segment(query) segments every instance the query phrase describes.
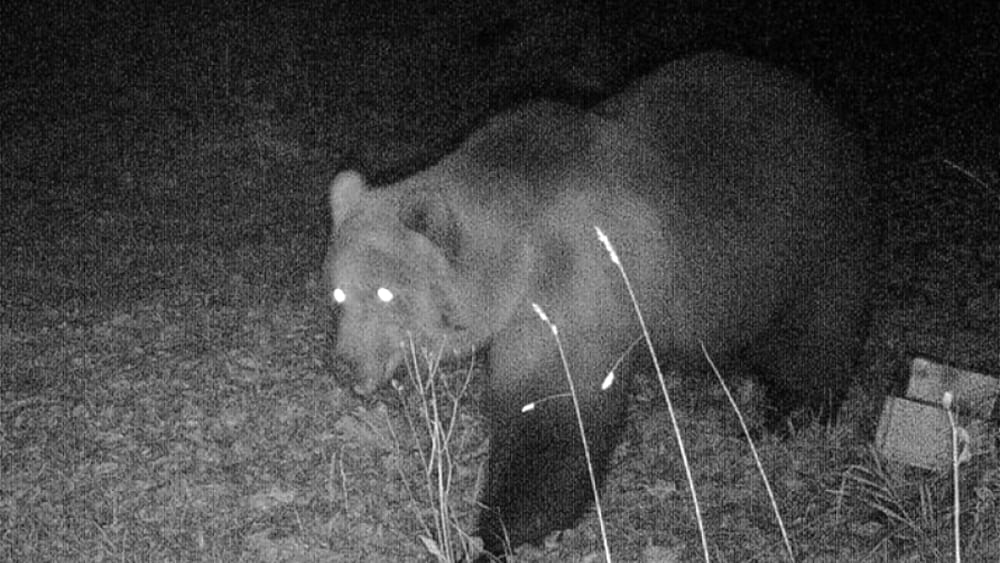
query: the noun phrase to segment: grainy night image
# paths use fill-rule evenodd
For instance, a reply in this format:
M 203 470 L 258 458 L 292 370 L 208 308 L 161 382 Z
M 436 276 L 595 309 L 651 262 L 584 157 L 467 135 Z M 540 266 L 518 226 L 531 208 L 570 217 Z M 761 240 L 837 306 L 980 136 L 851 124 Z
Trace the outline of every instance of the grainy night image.
M 0 561 L 720 561 L 1000 561 L 1000 7 L 994 1 L 914 2 L 890 10 L 864 2 L 488 2 L 209 2 L 166 6 L 7 2 L 0 16 Z M 746 425 L 742 424 L 705 356 L 713 359 Z M 614 244 L 622 269 L 612 260 L 593 227 Z

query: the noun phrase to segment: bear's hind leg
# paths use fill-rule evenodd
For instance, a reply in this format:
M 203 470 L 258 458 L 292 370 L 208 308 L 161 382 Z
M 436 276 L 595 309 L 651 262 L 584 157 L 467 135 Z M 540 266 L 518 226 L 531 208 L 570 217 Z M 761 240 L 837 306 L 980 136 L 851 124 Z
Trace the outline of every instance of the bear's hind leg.
M 868 318 L 864 286 L 858 278 L 843 279 L 829 280 L 825 286 L 814 289 L 806 299 L 802 299 L 782 316 L 780 325 L 775 332 L 763 336 L 769 340 L 767 365 L 762 366 L 763 378 L 769 389 L 774 410 L 767 424 L 773 429 L 781 429 L 795 412 L 806 416 L 790 421 L 794 424 L 805 422 L 816 416 L 823 421 L 834 419 L 856 375 L 863 350 Z

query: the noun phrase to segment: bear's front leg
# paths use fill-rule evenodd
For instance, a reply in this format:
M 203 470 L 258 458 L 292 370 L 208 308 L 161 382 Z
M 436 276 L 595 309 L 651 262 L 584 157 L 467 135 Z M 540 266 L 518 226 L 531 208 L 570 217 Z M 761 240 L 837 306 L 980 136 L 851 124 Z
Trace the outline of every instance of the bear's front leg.
M 489 420 L 490 442 L 487 481 L 482 496 L 483 509 L 477 529 L 489 553 L 501 557 L 507 544 L 513 549 L 526 542 L 538 541 L 551 532 L 572 527 L 593 501 L 593 493 L 581 439 L 581 434 L 563 367 L 551 334 L 540 321 L 511 330 L 495 340 L 490 352 L 491 374 L 484 405 Z M 602 329 L 589 337 L 578 335 L 563 342 L 578 397 L 598 488 L 603 482 L 610 457 L 619 438 L 626 412 L 625 374 L 620 374 L 610 389 L 600 390 L 601 384 L 620 353 L 609 346 L 609 339 Z M 534 408 L 524 411 L 527 404 L 534 404 Z

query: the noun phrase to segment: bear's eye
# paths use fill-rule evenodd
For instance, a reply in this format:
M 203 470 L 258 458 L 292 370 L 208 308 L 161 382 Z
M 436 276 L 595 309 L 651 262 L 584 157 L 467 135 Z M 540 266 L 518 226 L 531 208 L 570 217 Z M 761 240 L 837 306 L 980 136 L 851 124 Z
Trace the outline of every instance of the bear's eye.
M 390 303 L 395 297 L 392 291 L 388 289 L 384 288 L 379 288 L 376 293 L 379 299 L 384 303 Z
M 335 288 L 332 293 L 333 300 L 338 304 L 342 304 L 346 301 L 347 297 L 346 293 L 340 288 Z

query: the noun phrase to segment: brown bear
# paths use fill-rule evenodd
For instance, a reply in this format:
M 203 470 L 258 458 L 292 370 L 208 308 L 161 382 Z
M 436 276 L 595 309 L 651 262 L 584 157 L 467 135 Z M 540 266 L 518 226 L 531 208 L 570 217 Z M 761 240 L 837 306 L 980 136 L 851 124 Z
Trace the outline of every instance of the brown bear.
M 628 350 L 641 332 L 622 278 L 594 233 L 599 226 L 616 247 L 663 360 L 680 361 L 699 357 L 699 342 L 734 372 L 757 375 L 781 397 L 780 411 L 836 405 L 848 387 L 861 342 L 871 241 L 866 216 L 866 191 L 857 150 L 829 110 L 802 81 L 765 64 L 714 52 L 669 63 L 590 111 L 541 101 L 493 118 L 438 163 L 393 185 L 371 190 L 356 171 L 340 172 L 330 188 L 333 234 L 324 268 L 337 318 L 336 354 L 351 366 L 357 393 L 368 393 L 389 380 L 404 362 L 409 338 L 419 347 L 457 356 L 488 349 L 488 380 L 482 406 L 489 420 L 490 450 L 479 532 L 491 554 L 573 525 L 590 503 L 591 491 L 571 399 L 547 400 L 525 413 L 523 405 L 567 392 L 567 382 L 552 334 L 531 308 L 537 302 L 558 326 L 579 400 L 598 481 L 602 481 L 626 413 L 627 386 L 636 363 L 624 361 L 610 389 L 600 385 L 622 356 L 645 357 L 643 346 Z

